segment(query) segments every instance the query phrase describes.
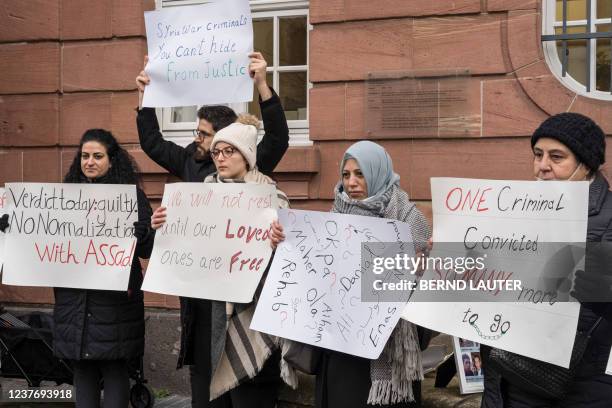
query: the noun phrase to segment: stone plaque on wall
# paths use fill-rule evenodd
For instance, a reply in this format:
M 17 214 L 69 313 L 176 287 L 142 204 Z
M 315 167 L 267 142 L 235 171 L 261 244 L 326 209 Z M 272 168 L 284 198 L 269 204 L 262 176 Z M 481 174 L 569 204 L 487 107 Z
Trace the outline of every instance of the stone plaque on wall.
M 370 74 L 365 84 L 366 90 L 365 122 L 367 135 L 373 138 L 434 137 L 456 137 L 480 134 L 480 114 L 475 114 L 472 104 L 480 102 L 480 95 L 469 95 L 480 88 L 474 87 L 468 71 L 463 70 L 378 73 Z

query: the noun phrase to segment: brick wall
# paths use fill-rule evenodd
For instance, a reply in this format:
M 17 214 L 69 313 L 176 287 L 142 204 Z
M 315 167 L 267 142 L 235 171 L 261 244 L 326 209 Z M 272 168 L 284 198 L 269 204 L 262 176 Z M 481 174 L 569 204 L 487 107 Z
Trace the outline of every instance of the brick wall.
M 474 125 L 465 136 L 458 136 L 450 129 L 436 137 L 423 136 L 376 140 L 387 148 L 402 179 L 402 185 L 425 213 L 431 215 L 429 178 L 437 176 L 532 179 L 528 137 L 542 120 L 550 115 L 564 111 L 576 111 L 593 117 L 604 129 L 608 135 L 612 134 L 612 102 L 600 102 L 579 96 L 563 86 L 552 74 L 544 62 L 539 35 L 541 31 L 540 2 L 533 0 L 419 0 L 409 1 L 379 0 L 310 0 L 310 19 L 313 26 L 310 37 L 310 80 L 315 84 L 310 92 L 310 137 L 319 149 L 321 167 L 313 181 L 318 199 L 331 200 L 333 187 L 338 179 L 338 166 L 344 149 L 353 141 L 369 138 L 374 140 L 379 139 L 375 133 L 369 136 L 365 129 L 365 82 L 370 72 L 393 71 L 410 71 L 451 68 L 467 68 L 470 74 L 465 108 Z M 612 149 L 608 149 L 608 161 L 612 156 Z
M 154 198 L 159 195 L 166 177 L 163 171 L 139 152 L 134 110 L 138 101 L 134 78 L 142 67 L 146 46 L 143 12 L 155 8 L 154 0 L 3 0 L 0 4 L 0 112 L 0 183 L 20 181 L 43 182 L 60 182 L 74 156 L 79 139 L 86 129 L 96 127 L 110 129 L 125 147 L 134 152 L 145 179 L 145 187 Z M 0 286 L 0 301 L 23 303 L 51 303 L 53 299 L 51 290 L 46 288 L 21 288 Z M 176 307 L 176 298 L 161 296 L 147 296 L 148 305 Z

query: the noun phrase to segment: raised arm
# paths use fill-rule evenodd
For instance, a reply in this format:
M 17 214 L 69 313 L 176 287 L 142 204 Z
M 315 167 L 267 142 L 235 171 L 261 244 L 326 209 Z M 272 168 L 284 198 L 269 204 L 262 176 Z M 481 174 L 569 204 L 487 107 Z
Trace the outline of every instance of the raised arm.
M 142 108 L 142 101 L 145 87 L 150 83 L 150 79 L 147 73 L 143 69 L 136 78 L 136 82 L 139 92 L 139 106 L 137 118 L 137 126 L 141 148 L 150 158 L 169 172 L 182 179 L 186 161 L 189 159 L 189 154 L 185 148 L 164 139 L 160 131 L 158 120 L 154 108 Z M 149 57 L 145 55 L 145 67 Z
M 251 62 L 249 70 L 260 96 L 259 102 L 265 129 L 265 134 L 257 149 L 257 165 L 260 171 L 267 174 L 271 174 L 282 158 L 288 148 L 289 132 L 284 112 L 279 98 L 272 88 L 269 87 L 266 80 L 266 70 L 267 64 L 262 54 L 257 51 L 249 55 Z

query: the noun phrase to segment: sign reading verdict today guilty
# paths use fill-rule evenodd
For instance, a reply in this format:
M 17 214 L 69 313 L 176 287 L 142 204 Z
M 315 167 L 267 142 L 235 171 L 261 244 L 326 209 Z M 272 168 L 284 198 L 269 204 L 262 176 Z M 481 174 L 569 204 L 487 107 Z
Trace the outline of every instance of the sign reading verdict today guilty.
M 149 61 L 145 69 L 152 80 L 144 92 L 143 107 L 167 107 L 210 104 L 216 104 L 251 101 L 253 97 L 253 85 L 248 70 L 249 60 L 248 55 L 253 49 L 253 30 L 249 4 L 249 0 L 213 0 L 201 5 L 193 6 L 170 7 L 162 10 L 146 12 L 145 17 Z
M 61 287 L 112 290 L 127 290 L 131 266 L 136 244 L 133 224 L 138 218 L 138 207 L 135 185 L 34 183 L 7 183 L 5 213 L 9 214 L 9 229 L 5 239 L 5 258 L 2 283 L 7 285 Z

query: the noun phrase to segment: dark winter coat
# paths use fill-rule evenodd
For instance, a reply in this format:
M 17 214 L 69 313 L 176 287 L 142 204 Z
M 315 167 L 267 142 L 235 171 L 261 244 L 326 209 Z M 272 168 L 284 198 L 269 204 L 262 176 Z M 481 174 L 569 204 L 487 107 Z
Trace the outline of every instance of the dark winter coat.
M 612 407 L 612 376 L 605 375 L 605 369 L 612 344 L 612 307 L 607 303 L 590 304 L 585 303 L 581 305 L 578 323 L 578 331 L 588 331 L 600 315 L 604 318 L 593 334 L 582 360 L 578 365 L 576 371 L 576 377 L 563 401 L 557 403 L 539 399 L 535 396 L 525 393 L 502 378 L 500 374 L 486 367 L 486 361 L 488 357 L 488 348 L 484 347 L 483 354 L 485 373 L 485 392 L 483 396 L 482 408 L 504 408 L 504 398 L 510 397 L 517 407 L 555 407 L 572 408 L 583 407 L 595 408 Z M 589 197 L 587 233 L 587 242 L 612 242 L 612 193 L 609 189 L 609 184 L 599 172 L 589 187 Z M 607 401 L 602 405 L 595 402 L 603 400 Z
M 143 108 L 138 111 L 137 122 L 140 143 L 143 150 L 151 159 L 164 168 L 171 174 L 186 182 L 203 182 L 204 178 L 216 171 L 213 160 L 209 156 L 197 161 L 194 156 L 196 149 L 195 143 L 191 143 L 186 147 L 182 147 L 172 142 L 163 139 L 154 109 L 150 108 Z M 271 98 L 265 101 L 260 101 L 260 108 L 265 130 L 265 135 L 257 147 L 257 167 L 262 173 L 270 175 L 281 160 L 288 147 L 289 131 L 283 108 L 277 94 L 271 89 L 273 94 Z M 194 364 L 193 357 L 193 339 L 195 302 L 202 302 L 201 310 L 210 310 L 210 301 L 206 300 L 187 298 L 181 298 L 181 345 L 177 365 L 178 369 L 185 364 Z M 207 321 L 199 323 L 207 327 L 207 332 L 210 333 L 210 315 L 197 317 Z
M 154 233 L 152 229 L 144 238 L 137 241 L 129 279 L 129 291 L 90 290 L 66 288 L 54 288 L 55 299 L 53 340 L 54 354 L 60 358 L 74 360 L 90 359 L 95 360 L 109 360 L 130 359 L 142 356 L 144 352 L 144 309 L 143 294 L 140 289 L 143 279 L 139 258 L 149 258 L 153 247 Z M 138 210 L 138 221 L 143 221 L 149 224 L 152 212 L 150 205 L 143 191 L 137 188 Z

